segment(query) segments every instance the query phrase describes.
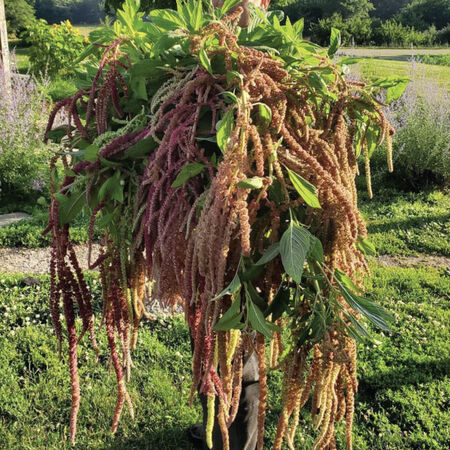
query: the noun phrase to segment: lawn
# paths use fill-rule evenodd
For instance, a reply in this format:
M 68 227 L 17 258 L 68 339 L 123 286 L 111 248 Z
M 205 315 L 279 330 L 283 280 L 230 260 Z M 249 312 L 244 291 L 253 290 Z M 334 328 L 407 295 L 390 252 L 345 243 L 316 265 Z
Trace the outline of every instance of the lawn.
M 382 78 L 394 75 L 405 76 L 409 77 L 413 75 L 417 77 L 422 77 L 426 80 L 440 84 L 450 91 L 450 67 L 437 65 L 417 63 L 412 63 L 408 61 L 403 61 L 383 59 L 373 58 L 360 58 L 356 65 L 350 66 L 352 71 L 360 74 L 365 79 L 371 79 Z
M 375 342 L 360 346 L 359 370 L 360 388 L 356 401 L 355 449 L 399 449 L 416 448 L 441 449 L 449 447 L 448 432 L 445 428 L 450 419 L 448 400 L 450 395 L 449 372 L 449 310 L 450 280 L 449 273 L 442 269 L 381 268 L 375 261 L 372 265 L 373 278 L 368 287 L 369 296 L 394 313 L 396 320 L 391 336 L 374 332 Z M 83 399 L 80 412 L 78 442 L 79 448 L 135 448 L 190 449 L 184 430 L 200 419 L 200 409 L 198 404 L 188 408 L 187 399 L 190 383 L 190 352 L 188 332 L 181 316 L 176 318 L 145 323 L 140 333 L 138 350 L 134 354 L 135 369 L 129 387 L 136 409 L 136 419 L 133 423 L 125 412 L 117 436 L 111 437 L 109 429 L 115 398 L 115 382 L 113 374 L 107 375 L 108 356 L 104 333 L 101 333 L 102 349 L 99 365 L 95 366 L 92 351 L 85 340 L 79 352 Z M 65 357 L 60 362 L 47 311 L 48 277 L 39 276 L 40 285 L 25 286 L 24 275 L 1 275 L 0 280 L 0 376 L 3 381 L 0 386 L 0 448 L 65 448 L 70 404 L 70 386 Z M 313 435 L 307 413 L 304 413 L 297 438 L 298 448 L 312 449 Z M 275 402 L 268 415 L 267 444 L 272 440 L 279 411 Z M 274 399 L 279 392 L 279 375 L 275 373 L 270 376 L 270 399 Z M 89 281 L 97 300 L 98 313 L 100 289 L 96 276 L 90 276 Z

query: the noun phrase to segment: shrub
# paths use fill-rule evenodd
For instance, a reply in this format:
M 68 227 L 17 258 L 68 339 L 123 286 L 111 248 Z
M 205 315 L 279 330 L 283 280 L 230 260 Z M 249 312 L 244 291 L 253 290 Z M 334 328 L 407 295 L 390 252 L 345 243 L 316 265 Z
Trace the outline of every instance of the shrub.
M 436 31 L 435 27 L 431 27 L 427 30 L 423 31 L 419 31 L 412 27 L 406 26 L 401 23 L 394 20 L 386 20 L 388 21 L 378 23 L 380 24 L 374 28 L 373 35 L 374 42 L 378 45 L 395 45 L 406 46 L 411 44 L 418 45 L 432 45 L 436 39 Z
M 387 114 L 397 131 L 394 141 L 394 155 L 395 177 L 408 187 L 421 188 L 430 183 L 446 184 L 450 179 L 450 95 L 445 89 L 436 84 L 425 82 L 421 77 L 417 77 L 410 84 L 401 99 L 391 105 L 387 110 Z
M 69 75 L 73 73 L 74 67 L 73 62 L 83 50 L 87 39 L 80 35 L 79 30 L 72 27 L 71 23 L 67 21 L 48 26 L 46 21 L 41 19 L 37 21 L 29 28 L 27 40 L 31 45 L 30 54 L 30 66 L 33 73 L 37 74 L 45 72 L 52 77 L 56 75 Z
M 328 45 L 332 27 L 333 28 L 339 29 L 341 33 L 341 37 L 343 45 L 349 45 L 353 42 L 357 44 L 366 44 L 370 42 L 372 32 L 371 25 L 371 19 L 368 18 L 356 17 L 345 20 L 343 18 L 340 14 L 336 13 L 331 16 L 331 17 L 319 20 L 318 23 L 311 25 L 311 39 L 321 45 Z
M 40 196 L 46 191 L 47 163 L 51 152 L 50 148 L 42 144 L 42 137 L 45 126 L 45 118 L 48 113 L 48 106 L 46 98 L 35 79 L 15 73 L 12 74 L 12 96 L 8 96 L 4 86 L 3 71 L 0 65 L 0 179 L 1 187 L 0 198 L 4 197 L 8 198 L 12 197 L 19 198 Z

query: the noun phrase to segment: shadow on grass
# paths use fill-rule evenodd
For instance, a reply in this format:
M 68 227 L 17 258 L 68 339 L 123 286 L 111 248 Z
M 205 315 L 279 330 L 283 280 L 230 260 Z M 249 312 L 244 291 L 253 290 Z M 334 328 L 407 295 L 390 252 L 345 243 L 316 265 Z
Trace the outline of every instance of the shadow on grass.
M 431 222 L 440 222 L 444 223 L 450 219 L 450 212 L 445 214 L 429 215 L 413 217 L 409 217 L 405 219 L 393 219 L 386 223 L 374 224 L 369 222 L 368 226 L 368 230 L 370 233 L 383 232 L 391 230 L 399 229 L 403 229 L 418 228 L 425 226 Z
M 395 367 L 392 367 L 383 373 L 361 378 L 359 385 L 358 396 L 360 401 L 372 401 L 378 390 L 398 389 L 407 385 L 418 385 L 423 383 L 432 382 L 450 376 L 450 359 L 448 358 L 440 360 L 433 360 L 418 363 L 416 360 L 412 359 L 397 362 Z
M 103 450 L 140 450 L 144 449 L 153 450 L 194 450 L 195 448 L 188 439 L 187 434 L 187 428 L 185 431 L 179 427 L 168 427 L 165 429 L 156 430 L 153 432 L 148 432 L 138 438 L 127 439 L 125 438 L 120 442 L 115 443 L 111 445 L 100 447 Z

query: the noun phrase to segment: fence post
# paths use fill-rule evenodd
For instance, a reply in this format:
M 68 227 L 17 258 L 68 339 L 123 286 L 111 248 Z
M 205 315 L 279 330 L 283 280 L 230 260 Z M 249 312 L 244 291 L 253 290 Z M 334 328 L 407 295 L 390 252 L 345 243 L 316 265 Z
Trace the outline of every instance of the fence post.
M 8 97 L 11 95 L 11 80 L 10 59 L 8 41 L 8 36 L 7 31 L 6 20 L 5 7 L 4 0 L 0 0 L 0 42 L 2 61 L 4 76 L 5 89 Z

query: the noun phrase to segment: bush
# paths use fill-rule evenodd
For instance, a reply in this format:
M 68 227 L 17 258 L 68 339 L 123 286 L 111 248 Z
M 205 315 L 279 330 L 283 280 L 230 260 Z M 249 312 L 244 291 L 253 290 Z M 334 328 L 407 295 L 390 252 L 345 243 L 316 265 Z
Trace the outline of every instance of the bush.
M 388 118 L 397 130 L 397 134 L 394 138 L 394 162 L 396 179 L 415 188 L 422 188 L 430 183 L 447 184 L 450 180 L 450 95 L 446 90 L 438 85 L 417 78 L 411 82 L 401 99 L 390 106 L 387 111 Z
M 87 39 L 80 34 L 78 29 L 73 28 L 69 21 L 63 22 L 49 26 L 46 21 L 41 19 L 37 21 L 29 28 L 27 40 L 31 45 L 30 54 L 29 53 L 31 71 L 36 74 L 45 72 L 52 77 L 56 75 L 71 75 L 74 70 L 73 62 L 84 49 Z
M 422 63 L 427 64 L 445 66 L 450 67 L 450 54 L 435 55 L 425 54 L 426 55 L 421 55 L 418 57 Z
M 340 29 L 341 35 L 342 45 L 349 45 L 353 43 L 360 44 L 368 44 L 370 41 L 372 32 L 371 25 L 371 19 L 359 17 L 355 17 L 344 20 L 340 14 L 336 13 L 330 17 L 325 19 L 321 19 L 315 24 L 311 24 L 311 37 L 313 41 L 321 45 L 327 46 L 328 45 L 332 28 Z
M 18 37 L 20 33 L 29 27 L 33 23 L 34 19 L 34 8 L 25 0 L 5 0 L 5 8 L 7 27 L 8 32 L 11 36 Z
M 378 45 L 394 45 L 407 46 L 412 44 L 417 45 L 433 45 L 436 39 L 436 30 L 434 26 L 425 31 L 419 31 L 412 27 L 406 26 L 401 23 L 394 20 L 387 20 L 387 21 L 379 23 L 379 26 L 374 27 L 373 36 L 374 42 Z
M 49 110 L 49 106 L 45 95 L 35 79 L 15 73 L 12 74 L 12 94 L 9 99 L 4 85 L 3 72 L 0 66 L 0 181 L 1 185 L 0 198 L 13 198 L 37 197 L 47 190 L 47 165 L 51 151 L 50 147 L 46 146 L 41 142 Z

